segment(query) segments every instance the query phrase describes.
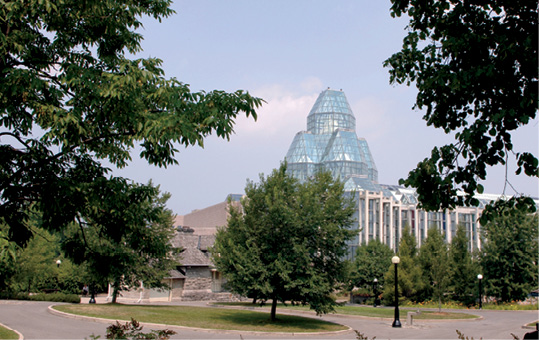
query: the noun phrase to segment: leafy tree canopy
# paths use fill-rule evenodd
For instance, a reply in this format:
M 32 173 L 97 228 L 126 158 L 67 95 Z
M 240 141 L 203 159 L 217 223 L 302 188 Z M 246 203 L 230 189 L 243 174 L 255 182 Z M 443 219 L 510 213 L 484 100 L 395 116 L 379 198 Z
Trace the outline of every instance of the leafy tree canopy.
M 245 190 L 246 197 L 242 202 L 241 210 L 232 207 L 227 227 L 219 230 L 212 251 L 214 264 L 226 277 L 229 289 L 241 295 L 257 299 L 262 302 L 272 300 L 271 318 L 275 321 L 277 301 L 307 304 L 319 314 L 332 311 L 336 303 L 331 293 L 345 282 L 348 267 L 342 260 L 347 252 L 346 242 L 351 236 L 351 231 L 346 228 L 351 225 L 354 209 L 351 197 L 345 197 L 343 184 L 332 179 L 330 173 L 319 173 L 303 184 L 286 174 L 286 163 L 266 178 L 261 175 L 259 184 L 249 182 Z
M 375 278 L 381 287 L 384 286 L 384 276 L 391 264 L 391 259 L 394 254 L 390 247 L 384 244 L 375 238 L 367 244 L 363 244 L 358 247 L 352 269 L 351 277 L 350 278 L 352 287 L 371 287 L 372 283 Z
M 527 124 L 536 117 L 538 98 L 538 32 L 537 28 L 538 12 L 537 2 L 532 0 L 512 1 L 489 0 L 453 1 L 392 0 L 391 15 L 399 17 L 407 13 L 410 17 L 409 31 L 403 42 L 402 50 L 385 61 L 383 65 L 390 68 L 390 82 L 409 85 L 413 82 L 418 90 L 415 108 L 427 110 L 423 118 L 429 126 L 441 128 L 447 133 L 455 132 L 455 142 L 432 150 L 431 156 L 423 160 L 401 183 L 416 188 L 422 207 L 427 210 L 437 210 L 466 205 L 478 205 L 478 201 L 473 196 L 476 191 L 480 193 L 484 190 L 479 181 L 486 179 L 488 166 L 507 163 L 508 157 L 515 157 L 518 165 L 516 173 L 537 177 L 539 172 L 537 156 L 527 151 L 519 152 L 514 151 L 511 135 L 517 128 Z M 533 212 L 537 208 L 530 197 L 519 197 L 507 202 L 506 206 L 523 205 Z M 493 215 L 488 209 L 482 223 Z M 456 195 L 459 188 L 466 192 L 465 196 Z
M 0 10 L 0 145 L 0 221 L 10 226 L 8 237 L 22 245 L 31 238 L 31 229 L 28 224 L 28 212 L 31 206 L 43 212 L 43 227 L 50 230 L 61 229 L 78 218 L 84 220 L 83 210 L 99 210 L 99 206 L 87 207 L 84 196 L 98 194 L 94 191 L 107 179 L 108 170 L 100 162 L 105 159 L 118 167 L 126 166 L 131 157 L 130 153 L 137 144 L 141 149 L 140 156 L 159 167 L 175 164 L 176 145 L 203 145 L 204 138 L 213 133 L 227 140 L 233 132 L 234 119 L 241 113 L 256 118 L 255 110 L 263 101 L 242 91 L 227 93 L 221 91 L 191 92 L 188 85 L 173 78 L 165 79 L 160 59 L 128 59 L 128 54 L 133 55 L 141 51 L 140 18 L 145 15 L 160 20 L 173 14 L 170 0 L 14 0 L 2 2 Z M 115 228 L 102 230 L 115 238 Z M 112 186 L 118 180 L 111 178 Z
M 124 180 L 107 180 L 101 182 L 98 190 L 92 192 L 84 214 L 86 218 L 70 225 L 66 230 L 62 246 L 64 252 L 78 264 L 84 264 L 91 275 L 93 283 L 110 282 L 114 284 L 113 302 L 115 302 L 119 291 L 125 285 L 130 287 L 137 286 L 141 280 L 146 287 L 161 287 L 163 278 L 176 263 L 174 250 L 170 241 L 173 235 L 173 213 L 165 207 L 169 194 L 160 195 L 158 188 L 148 185 L 131 184 Z M 98 200 L 100 209 L 95 209 Z

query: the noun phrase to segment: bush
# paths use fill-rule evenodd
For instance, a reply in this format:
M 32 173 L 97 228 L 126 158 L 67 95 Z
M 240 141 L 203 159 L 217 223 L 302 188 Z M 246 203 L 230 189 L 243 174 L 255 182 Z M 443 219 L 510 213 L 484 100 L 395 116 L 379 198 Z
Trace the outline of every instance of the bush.
M 54 293 L 49 294 L 41 293 L 30 295 L 26 293 L 11 293 L 3 292 L 0 296 L 1 299 L 25 300 L 36 301 L 46 301 L 59 302 L 76 303 L 80 303 L 80 296 L 76 294 Z
M 151 330 L 150 333 L 142 333 L 143 326 L 140 326 L 139 322 L 132 318 L 130 322 L 126 322 L 125 324 L 121 324 L 118 320 L 115 324 L 111 324 L 107 329 L 106 339 L 131 339 L 133 340 L 144 339 L 169 340 L 170 336 L 176 334 L 176 332 L 168 329 L 162 330 Z M 96 336 L 92 334 L 89 339 L 99 339 L 101 336 Z

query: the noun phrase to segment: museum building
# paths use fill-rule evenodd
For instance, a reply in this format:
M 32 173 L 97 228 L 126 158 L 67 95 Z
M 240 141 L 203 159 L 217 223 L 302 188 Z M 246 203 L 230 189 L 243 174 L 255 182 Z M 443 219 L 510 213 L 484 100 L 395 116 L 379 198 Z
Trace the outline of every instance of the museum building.
M 330 171 L 333 175 L 343 181 L 347 192 L 354 194 L 357 207 L 355 214 L 355 223 L 349 227 L 357 232 L 355 237 L 349 241 L 349 258 L 353 257 L 359 245 L 377 239 L 396 250 L 403 229 L 408 224 L 420 247 L 426 237 L 428 228 L 437 227 L 444 235 L 448 244 L 455 235 L 458 224 L 463 225 L 467 232 L 470 250 L 481 249 L 480 225 L 478 219 L 485 205 L 491 201 L 498 199 L 501 195 L 479 194 L 475 196 L 480 202 L 479 207 L 459 207 L 450 211 L 428 212 L 417 208 L 418 199 L 415 190 L 396 185 L 378 184 L 378 171 L 366 140 L 356 135 L 356 119 L 342 90 L 333 90 L 328 88 L 321 93 L 307 116 L 307 130 L 298 132 L 293 139 L 285 158 L 287 162 L 289 174 L 302 182 L 320 170 Z M 227 216 L 227 203 L 230 197 L 233 202 L 238 202 L 242 195 L 229 195 L 224 202 L 177 217 L 175 226 L 190 227 L 195 234 L 207 235 L 215 233 L 217 227 L 226 225 Z

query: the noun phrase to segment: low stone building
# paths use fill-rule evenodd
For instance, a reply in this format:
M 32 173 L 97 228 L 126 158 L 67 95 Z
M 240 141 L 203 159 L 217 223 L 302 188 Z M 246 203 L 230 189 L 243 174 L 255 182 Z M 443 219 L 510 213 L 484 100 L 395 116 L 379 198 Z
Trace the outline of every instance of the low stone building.
M 215 301 L 237 301 L 238 297 L 229 292 L 225 291 L 223 286 L 224 282 L 222 274 L 216 270 L 212 263 L 209 249 L 213 244 L 215 240 L 215 235 L 195 235 L 193 229 L 186 227 L 177 227 L 177 231 L 172 241 L 174 247 L 181 250 L 178 259 L 180 264 L 163 279 L 169 289 L 151 289 L 145 288 L 143 282 L 136 288 L 122 291 L 119 301 L 143 302 L 190 301 L 210 300 Z M 109 286 L 109 296 L 112 296 L 112 290 Z

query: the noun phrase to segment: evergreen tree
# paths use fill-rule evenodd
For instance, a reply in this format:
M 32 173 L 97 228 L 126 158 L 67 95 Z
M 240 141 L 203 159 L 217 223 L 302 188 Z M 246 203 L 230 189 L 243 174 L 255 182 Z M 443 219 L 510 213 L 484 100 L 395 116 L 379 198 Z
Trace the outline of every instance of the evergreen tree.
M 428 229 L 427 237 L 420 248 L 418 259 L 423 275 L 423 289 L 421 293 L 423 299 L 429 299 L 433 298 L 438 301 L 440 311 L 443 296 L 447 289 L 449 282 L 449 265 L 448 248 L 443 236 L 436 226 L 434 226 Z
M 451 280 L 450 287 L 453 291 L 455 299 L 468 305 L 473 303 L 476 292 L 476 275 L 480 272 L 477 264 L 473 262 L 472 255 L 469 250 L 469 238 L 467 237 L 465 228 L 463 225 L 459 224 L 449 247 L 449 259 L 451 271 Z
M 493 296 L 502 301 L 523 300 L 532 290 L 537 288 L 538 282 L 538 266 L 539 260 L 538 237 L 538 214 L 528 214 L 525 209 L 509 208 L 504 207 L 500 214 L 483 227 L 485 241 L 482 247 L 482 257 L 481 261 L 486 291 L 488 295 Z
M 422 290 L 423 284 L 421 280 L 421 270 L 418 263 L 418 254 L 417 243 L 408 224 L 403 230 L 401 239 L 399 243 L 399 250 L 397 255 L 400 257 L 398 276 L 399 297 L 403 300 L 408 300 L 417 301 L 419 292 Z M 383 295 L 384 304 L 389 305 L 394 305 L 394 293 L 395 281 L 393 265 L 391 265 L 385 275 L 385 283 Z
M 286 164 L 282 164 L 278 170 L 274 170 L 271 175 L 265 178 L 261 175 L 259 184 L 249 182 L 245 190 L 246 197 L 242 201 L 241 210 L 232 207 L 227 227 L 218 231 L 212 253 L 214 264 L 224 275 L 228 282 L 228 288 L 233 292 L 256 299 L 261 302 L 272 301 L 271 320 L 276 320 L 277 301 L 307 304 L 319 314 L 331 312 L 337 303 L 331 293 L 345 282 L 348 269 L 343 259 L 347 251 L 346 241 L 351 237 L 350 227 L 354 210 L 352 200 L 345 197 L 343 184 L 332 179 L 330 173 L 319 173 L 303 184 L 286 174 Z

